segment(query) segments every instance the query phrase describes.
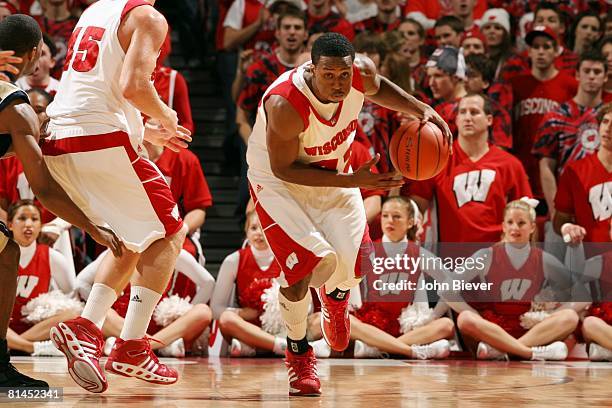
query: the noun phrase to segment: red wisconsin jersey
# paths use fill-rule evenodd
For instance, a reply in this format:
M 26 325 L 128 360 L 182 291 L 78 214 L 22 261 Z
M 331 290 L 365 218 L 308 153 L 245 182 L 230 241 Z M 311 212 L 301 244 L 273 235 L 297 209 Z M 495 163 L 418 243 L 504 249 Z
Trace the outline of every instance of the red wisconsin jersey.
M 358 33 L 365 32 L 380 34 L 397 29 L 401 23 L 401 19 L 397 19 L 391 23 L 386 23 L 382 22 L 375 16 L 368 19 L 359 22 L 355 24 L 355 29 Z
M 278 263 L 274 259 L 267 270 L 262 270 L 257 263 L 253 254 L 250 246 L 239 251 L 239 259 L 238 272 L 236 278 L 236 293 L 241 307 L 251 307 L 258 309 L 252 305 L 242 303 L 251 303 L 245 298 L 250 298 L 249 293 L 253 291 L 252 285 L 264 285 L 269 287 L 273 278 L 280 276 L 281 269 Z M 256 289 L 259 299 L 260 297 L 259 292 L 261 288 Z M 262 283 L 262 280 L 267 281 Z
M 457 140 L 453 147 L 453 154 L 445 169 L 433 179 L 410 183 L 407 187 L 402 189 L 402 195 L 415 195 L 430 201 L 435 198 L 437 203 L 438 237 L 440 242 L 497 242 L 500 238 L 504 207 L 510 201 L 532 195 L 526 174 L 520 163 L 515 157 L 495 146 L 490 145 L 489 150 L 479 161 L 473 162 L 461 148 Z
M 577 84 L 575 78 L 561 72 L 551 79 L 546 81 L 539 81 L 530 74 L 518 76 L 512 80 L 514 103 L 514 141 L 513 145 L 517 156 L 523 164 L 529 177 L 532 188 L 536 197 L 542 197 L 540 182 L 538 159 L 531 153 L 538 128 L 541 124 L 545 114 L 559 108 L 560 104 L 571 98 L 576 94 Z
M 348 38 L 351 42 L 355 36 L 355 32 L 352 24 L 338 14 L 331 11 L 327 16 L 319 17 L 308 14 L 307 23 L 307 28 L 310 33 L 325 32 L 333 32 L 341 34 Z
M 24 173 L 22 164 L 18 158 L 14 156 L 0 160 L 0 199 L 5 199 L 8 205 L 22 199 L 35 199 L 34 195 L 26 178 Z M 43 224 L 48 223 L 57 217 L 54 214 L 44 208 L 38 200 L 35 200 L 36 205 L 41 211 L 41 220 Z
M 13 308 L 11 325 L 16 331 L 21 332 L 26 328 L 21 320 L 22 318 L 21 310 L 29 301 L 49 291 L 51 279 L 51 273 L 49 257 L 49 247 L 42 244 L 38 244 L 34 256 L 28 265 L 23 269 L 20 265 L 18 271 L 16 296 Z
M 212 205 L 212 197 L 199 160 L 195 154 L 186 149 L 182 149 L 177 153 L 165 148 L 162 154 L 155 163 L 165 177 L 170 187 L 174 199 L 178 205 L 181 217 L 195 209 L 208 207 Z
M 580 225 L 586 229 L 585 242 L 609 242 L 610 218 L 612 214 L 612 172 L 608 172 L 602 164 L 595 153 L 583 159 L 570 163 L 560 177 L 557 193 L 555 199 L 555 208 L 561 212 L 575 216 L 576 224 Z
M 561 174 L 567 163 L 581 159 L 595 152 L 600 143 L 597 116 L 602 104 L 593 108 L 578 105 L 571 99 L 555 110 L 546 114 L 537 132 L 537 136 L 534 143 L 533 154 L 539 158 L 545 157 L 554 159 L 557 163 L 557 176 Z

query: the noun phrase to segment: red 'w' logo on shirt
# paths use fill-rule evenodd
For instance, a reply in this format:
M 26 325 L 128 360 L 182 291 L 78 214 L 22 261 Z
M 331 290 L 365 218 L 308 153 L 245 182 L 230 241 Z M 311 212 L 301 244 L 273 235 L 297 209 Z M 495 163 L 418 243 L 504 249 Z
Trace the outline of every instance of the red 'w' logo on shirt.
M 494 170 L 487 169 L 483 170 L 477 170 L 459 174 L 454 178 L 453 189 L 456 198 L 457 204 L 459 208 L 471 201 L 485 202 L 491 185 L 495 179 L 496 174 Z
M 591 187 L 589 191 L 589 201 L 591 205 L 594 219 L 599 221 L 603 221 L 610 218 L 612 215 L 612 182 L 605 182 Z

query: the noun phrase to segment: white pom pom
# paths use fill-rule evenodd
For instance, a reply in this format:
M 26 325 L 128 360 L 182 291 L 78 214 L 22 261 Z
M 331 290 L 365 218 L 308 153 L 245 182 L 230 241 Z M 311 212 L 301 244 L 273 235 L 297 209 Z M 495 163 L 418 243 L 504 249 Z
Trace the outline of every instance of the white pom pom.
M 269 288 L 265 289 L 261 297 L 264 311 L 260 316 L 260 320 L 262 324 L 262 329 L 266 332 L 273 335 L 283 337 L 286 335 L 286 329 L 281 316 L 278 300 L 278 296 L 280 285 L 276 279 L 272 279 L 272 284 Z
M 409 305 L 403 309 L 398 319 L 400 326 L 400 330 L 402 334 L 407 333 L 414 329 L 425 325 L 434 320 L 433 309 L 429 308 L 427 303 L 418 302 Z
M 520 324 L 524 329 L 529 330 L 530 329 L 550 316 L 550 313 L 546 311 L 530 311 L 525 313 L 520 316 Z
M 166 327 L 180 317 L 187 313 L 193 306 L 190 302 L 190 297 L 182 298 L 177 295 L 172 295 L 172 296 L 164 298 L 156 307 L 153 314 L 154 321 L 161 327 Z
M 36 324 L 65 311 L 71 311 L 78 316 L 82 311 L 85 304 L 67 295 L 58 289 L 50 292 L 44 293 L 31 300 L 22 308 L 21 312 L 23 317 L 23 321 L 30 324 Z

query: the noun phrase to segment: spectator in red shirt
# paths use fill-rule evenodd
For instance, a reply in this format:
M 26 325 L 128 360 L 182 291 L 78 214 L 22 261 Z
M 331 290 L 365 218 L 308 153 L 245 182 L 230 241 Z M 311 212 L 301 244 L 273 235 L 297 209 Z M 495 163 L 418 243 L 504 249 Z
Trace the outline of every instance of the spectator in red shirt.
M 383 33 L 397 29 L 401 21 L 400 17 L 399 0 L 376 0 L 378 11 L 377 15 L 368 19 L 362 21 L 356 24 L 356 31 L 360 32 Z
M 156 90 L 162 101 L 177 112 L 178 120 L 180 125 L 190 130 L 194 134 L 195 130 L 192 115 L 187 82 L 182 74 L 168 66 L 163 65 L 165 61 L 171 52 L 171 43 L 170 34 L 169 32 L 161 48 L 156 67 L 153 73 L 153 80 Z
M 14 6 L 9 3 L 5 2 L 0 2 L 0 21 L 1 21 L 6 17 L 13 14 L 16 14 L 18 11 Z
M 67 51 L 69 41 L 73 31 L 78 21 L 78 19 L 71 15 L 69 8 L 68 0 L 48 0 L 46 6 L 43 10 L 43 15 L 35 17 L 43 32 L 49 35 L 55 44 L 57 51 L 55 58 L 56 62 L 55 67 L 52 72 L 52 76 L 58 79 L 60 78 Z
M 600 122 L 599 130 L 601 145 L 597 153 L 571 163 L 567 166 L 560 178 L 555 199 L 555 206 L 554 227 L 556 232 L 562 235 L 567 243 L 577 244 L 583 241 L 588 242 L 609 242 L 610 219 L 612 218 L 612 104 L 607 104 L 601 111 L 598 118 Z M 585 248 L 592 255 L 598 252 L 597 248 Z M 609 246 L 603 246 L 602 250 L 608 250 Z
M 525 196 L 531 196 L 531 190 L 525 173 L 519 161 L 510 154 L 488 143 L 488 134 L 492 121 L 490 102 L 486 96 L 477 94 L 468 94 L 460 100 L 457 122 L 459 136 L 453 146 L 453 153 L 445 169 L 433 178 L 404 185 L 401 195 L 409 195 L 418 205 L 421 211 L 425 211 L 433 200 L 436 199 L 438 242 L 497 242 L 501 235 L 501 226 L 503 218 L 503 211 L 507 203 Z
M 599 145 L 598 124 L 597 115 L 602 106 L 602 89 L 607 76 L 607 64 L 602 55 L 595 51 L 588 51 L 581 56 L 577 71 L 578 91 L 573 98 L 563 103 L 556 109 L 546 114 L 538 131 L 534 145 L 533 154 L 539 158 L 540 175 L 543 191 L 549 208 L 550 216 L 554 215 L 554 199 L 557 189 L 557 179 L 567 165 L 572 162 L 583 158 L 595 152 Z
M 608 74 L 606 84 L 605 82 L 602 98 L 604 103 L 612 102 L 612 36 L 604 38 L 601 43 L 599 47 L 600 52 L 603 54 L 607 61 L 608 69 Z
M 529 55 L 532 62 L 531 74 L 514 77 L 511 83 L 514 95 L 514 140 L 513 145 L 517 156 L 523 164 L 529 177 L 536 198 L 544 198 L 540 185 L 539 166 L 537 158 L 531 154 L 537 130 L 541 124 L 545 114 L 559 107 L 559 105 L 574 96 L 576 92 L 576 81 L 574 75 L 570 76 L 556 68 L 554 63 L 558 48 L 556 33 L 550 28 L 545 26 L 537 26 L 527 35 L 526 40 L 529 47 Z M 541 200 L 537 210 L 539 215 L 546 215 L 545 201 Z
M 238 97 L 236 121 L 241 138 L 246 142 L 252 130 L 258 105 L 265 91 L 278 76 L 294 67 L 299 56 L 304 48 L 304 44 L 307 38 L 306 24 L 304 13 L 298 10 L 289 10 L 279 16 L 275 35 L 279 45 L 272 53 L 260 55 L 248 68 L 244 77 L 242 89 Z
M 474 14 L 474 10 L 476 5 L 476 0 L 450 0 L 452 11 L 451 15 L 453 15 L 457 17 L 463 22 L 463 26 L 465 31 L 471 30 L 474 26 L 475 20 Z
M 355 36 L 355 31 L 352 24 L 350 23 L 339 14 L 333 11 L 332 10 L 332 0 L 310 0 L 308 4 L 307 17 L 307 28 L 310 33 L 317 32 L 333 32 L 341 34 L 348 38 L 351 42 Z
M 574 75 L 575 70 L 578 60 L 578 56 L 570 49 L 564 47 L 561 41 L 566 31 L 564 16 L 556 4 L 546 2 L 542 2 L 536 8 L 534 20 L 534 26 L 545 26 L 550 28 L 556 37 L 557 44 L 556 57 L 554 61 L 556 68 L 560 71 L 564 71 L 570 75 Z M 508 59 L 505 67 L 503 68 L 502 79 L 509 82 L 513 77 L 524 74 L 529 71 L 531 62 L 527 51 Z
M 466 94 L 465 85 L 465 61 L 463 56 L 457 48 L 449 47 L 445 47 L 436 49 L 426 64 L 429 86 L 436 102 L 434 103 L 436 110 L 443 105 L 453 103 L 462 97 Z
M 590 10 L 579 13 L 569 31 L 567 46 L 577 55 L 581 55 L 583 51 L 587 50 L 595 44 L 601 37 L 603 33 L 603 25 L 599 18 L 598 14 Z
M 416 18 L 428 23 L 423 25 L 427 29 L 431 28 L 440 17 L 454 13 L 455 4 L 463 3 L 467 3 L 465 7 L 469 7 L 473 8 L 473 16 L 475 19 L 479 19 L 487 9 L 487 0 L 474 0 L 462 1 L 454 0 L 450 1 L 442 0 L 410 0 L 405 2 L 404 14 L 408 17 Z
M 448 46 L 458 48 L 460 47 L 464 29 L 462 21 L 457 17 L 448 15 L 438 19 L 434 27 L 436 44 L 439 47 Z
M 37 67 L 31 75 L 19 78 L 16 83 L 24 91 L 34 88 L 43 90 L 53 96 L 56 94 L 59 85 L 59 81 L 50 75 L 51 70 L 55 67 L 56 63 L 55 57 L 57 53 L 57 49 L 54 43 L 48 35 L 43 34 L 43 42 L 41 54 Z
M 414 81 L 416 88 L 422 91 L 428 88 L 426 74 L 425 66 L 427 62 L 427 58 L 422 51 L 422 47 L 424 46 L 426 35 L 424 28 L 418 21 L 410 18 L 404 18 L 396 30 L 403 34 L 406 41 L 406 51 L 408 55 L 409 63 L 411 71 L 411 75 Z
M 510 17 L 507 11 L 503 9 L 498 8 L 487 10 L 480 21 L 480 29 L 486 40 L 487 55 L 491 61 L 495 64 L 495 80 L 498 80 L 499 74 L 507 59 L 513 55 L 510 20 Z
M 486 40 L 483 34 L 477 28 L 468 32 L 466 32 L 461 42 L 461 48 L 463 52 L 464 57 L 467 57 L 471 55 L 486 55 Z
M 468 93 L 483 93 L 490 97 L 493 114 L 493 120 L 492 131 L 489 138 L 489 142 L 501 148 L 508 149 L 512 148 L 512 122 L 510 114 L 511 104 L 510 98 L 510 109 L 507 109 L 496 101 L 491 95 L 492 85 L 494 74 L 494 69 L 492 61 L 488 60 L 484 55 L 477 54 L 466 57 L 466 63 L 467 67 L 466 74 L 467 78 L 466 83 L 466 89 Z M 444 118 L 450 123 L 455 121 L 457 110 L 457 104 L 456 102 L 452 115 Z

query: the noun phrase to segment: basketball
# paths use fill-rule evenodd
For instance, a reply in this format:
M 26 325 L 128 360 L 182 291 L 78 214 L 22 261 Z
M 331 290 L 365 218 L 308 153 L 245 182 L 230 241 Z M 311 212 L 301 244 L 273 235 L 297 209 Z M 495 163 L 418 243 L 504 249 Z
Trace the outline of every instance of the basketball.
M 412 121 L 401 126 L 393 135 L 390 143 L 389 150 L 390 158 L 394 167 L 407 178 L 414 180 L 423 180 L 431 178 L 438 174 L 445 166 L 448 160 L 449 154 L 449 145 L 445 140 L 441 130 L 434 124 L 429 122 L 422 124 L 418 121 Z

